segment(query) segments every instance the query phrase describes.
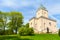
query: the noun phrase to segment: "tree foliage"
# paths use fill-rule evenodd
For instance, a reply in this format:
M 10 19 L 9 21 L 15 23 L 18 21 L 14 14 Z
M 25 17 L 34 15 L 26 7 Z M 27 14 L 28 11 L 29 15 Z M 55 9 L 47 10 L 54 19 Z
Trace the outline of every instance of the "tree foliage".
M 14 33 L 17 33 L 19 27 L 21 27 L 23 23 L 23 17 L 22 13 L 14 11 L 10 12 L 4 12 L 0 11 L 0 29 L 4 30 L 4 35 L 5 33 L 5 31 L 9 31 L 11 32 L 12 31 L 12 33 L 15 29 L 16 32 Z M 5 29 L 8 28 L 8 30 Z M 10 30 L 11 30 L 11 31 L 10 31 Z
M 21 27 L 19 30 L 19 35 L 24 36 L 28 35 L 32 35 L 34 33 L 33 28 Z
M 29 28 L 29 24 L 28 22 L 25 26 L 25 27 Z

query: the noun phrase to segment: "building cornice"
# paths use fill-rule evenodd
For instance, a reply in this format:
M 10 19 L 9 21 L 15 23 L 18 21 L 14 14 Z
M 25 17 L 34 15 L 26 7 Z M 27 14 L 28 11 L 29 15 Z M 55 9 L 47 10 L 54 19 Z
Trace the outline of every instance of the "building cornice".
M 42 16 L 38 18 L 42 18 L 50 20 L 56 22 L 56 20 L 45 17 Z
M 34 17 L 29 20 L 30 21 L 33 19 L 37 19 L 42 18 L 50 20 L 56 22 L 56 20 L 48 18 L 42 16 L 38 18 Z

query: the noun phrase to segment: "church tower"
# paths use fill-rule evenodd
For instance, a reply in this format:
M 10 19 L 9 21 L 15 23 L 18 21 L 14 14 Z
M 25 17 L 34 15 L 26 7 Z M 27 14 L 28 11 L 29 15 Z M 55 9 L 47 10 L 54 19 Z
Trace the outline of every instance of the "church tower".
M 36 15 L 36 18 L 42 17 L 41 16 L 49 18 L 48 17 L 48 12 L 46 8 L 42 5 L 38 8 Z

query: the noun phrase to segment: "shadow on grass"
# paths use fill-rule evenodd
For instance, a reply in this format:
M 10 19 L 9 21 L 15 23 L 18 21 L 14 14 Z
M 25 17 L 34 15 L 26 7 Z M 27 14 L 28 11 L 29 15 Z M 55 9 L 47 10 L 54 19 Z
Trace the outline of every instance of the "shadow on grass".
M 33 40 L 31 39 L 23 38 L 25 39 L 19 39 L 22 40 Z
M 0 40 L 31 40 L 33 39 L 23 38 L 24 39 L 17 37 L 19 36 L 0 36 Z

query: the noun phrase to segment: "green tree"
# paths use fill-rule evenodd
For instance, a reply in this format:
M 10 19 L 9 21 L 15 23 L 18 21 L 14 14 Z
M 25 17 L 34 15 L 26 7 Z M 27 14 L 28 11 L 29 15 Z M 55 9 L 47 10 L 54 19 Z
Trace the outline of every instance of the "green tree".
M 8 13 L 10 12 L 3 12 L 3 19 L 4 23 L 3 21 L 4 32 L 5 34 L 5 28 L 7 28 L 8 17 Z
M 4 23 L 3 19 L 3 15 L 1 11 L 0 12 L 0 27 L 3 27 L 3 21 Z
M 5 29 L 7 26 L 6 27 L 7 21 L 7 12 L 1 12 L 0 10 L 0 27 L 2 27 L 2 31 L 3 29 L 5 34 Z
M 10 28 L 13 30 L 11 31 L 15 30 L 17 32 L 15 32 L 17 35 L 18 28 L 22 26 L 23 22 L 23 17 L 22 13 L 13 11 L 14 12 L 10 12 L 9 15 L 10 22 L 8 23 Z

